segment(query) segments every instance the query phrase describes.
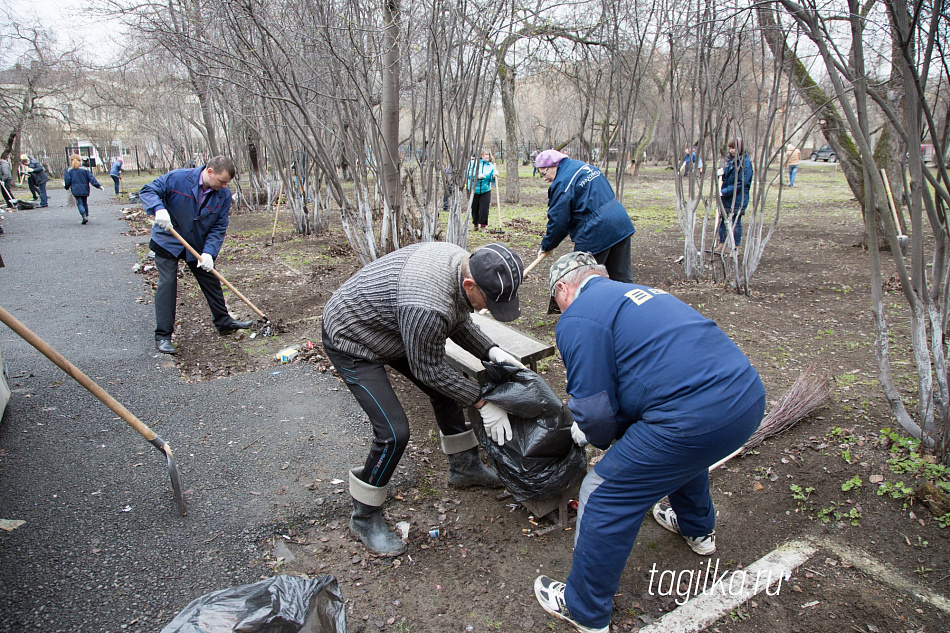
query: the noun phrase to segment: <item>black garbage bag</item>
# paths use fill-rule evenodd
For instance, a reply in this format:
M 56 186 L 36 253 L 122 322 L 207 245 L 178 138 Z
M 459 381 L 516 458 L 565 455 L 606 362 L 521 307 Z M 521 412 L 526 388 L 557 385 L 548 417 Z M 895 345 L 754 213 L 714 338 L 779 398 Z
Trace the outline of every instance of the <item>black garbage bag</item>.
M 160 633 L 346 633 L 345 605 L 336 580 L 332 575 L 310 578 L 287 575 L 279 575 L 256 583 L 215 591 L 193 601 L 164 628 Z
M 490 381 L 482 386 L 481 397 L 508 411 L 512 430 L 512 439 L 500 447 L 487 435 L 479 418 L 472 426 L 479 441 L 491 460 L 499 477 L 516 501 L 531 501 L 558 495 L 570 486 L 586 472 L 586 455 L 584 449 L 574 444 L 571 434 L 572 417 L 558 396 L 538 373 L 511 365 L 483 362 Z

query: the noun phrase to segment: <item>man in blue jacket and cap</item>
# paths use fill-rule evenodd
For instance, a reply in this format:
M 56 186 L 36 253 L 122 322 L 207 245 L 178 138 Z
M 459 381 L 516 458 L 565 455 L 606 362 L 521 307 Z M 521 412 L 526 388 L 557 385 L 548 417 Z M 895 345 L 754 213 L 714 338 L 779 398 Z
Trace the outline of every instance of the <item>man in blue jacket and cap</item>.
M 171 342 L 176 313 L 178 259 L 184 259 L 199 285 L 210 307 L 214 324 L 220 335 L 226 335 L 236 330 L 250 328 L 254 321 L 236 321 L 229 315 L 218 278 L 211 272 L 223 242 L 228 224 L 232 195 L 226 185 L 235 177 L 236 169 L 232 159 L 220 155 L 211 158 L 205 166 L 189 169 L 180 169 L 169 172 L 143 187 L 140 193 L 141 202 L 147 214 L 155 217 L 149 246 L 155 254 L 155 263 L 160 275 L 154 298 L 156 315 L 155 344 L 159 352 L 174 355 L 178 350 Z M 196 251 L 203 253 L 197 261 L 168 230 L 173 227 Z
M 556 342 L 566 367 L 568 404 L 574 420 L 572 434 L 579 445 L 589 443 L 607 452 L 587 475 L 581 485 L 572 568 L 565 584 L 540 575 L 533 586 L 543 610 L 574 625 L 581 633 L 608 633 L 615 593 L 643 520 L 650 511 L 662 527 L 681 536 L 694 553 L 707 556 L 716 552 L 715 529 L 716 515 L 710 493 L 708 468 L 743 445 L 762 422 L 766 392 L 757 373 L 745 355 L 715 323 L 663 290 L 606 279 L 606 271 L 589 253 L 573 252 L 558 259 L 549 274 L 550 311 L 563 312 L 556 328 Z
M 592 253 L 597 262 L 605 266 L 610 279 L 632 284 L 633 278 L 630 245 L 635 229 L 623 205 L 616 199 L 613 189 L 601 170 L 582 161 L 570 159 L 566 154 L 549 148 L 538 155 L 534 163 L 544 179 L 551 184 L 548 191 L 548 220 L 546 233 L 541 244 L 539 255 L 551 252 L 569 235 L 576 246 L 574 250 Z

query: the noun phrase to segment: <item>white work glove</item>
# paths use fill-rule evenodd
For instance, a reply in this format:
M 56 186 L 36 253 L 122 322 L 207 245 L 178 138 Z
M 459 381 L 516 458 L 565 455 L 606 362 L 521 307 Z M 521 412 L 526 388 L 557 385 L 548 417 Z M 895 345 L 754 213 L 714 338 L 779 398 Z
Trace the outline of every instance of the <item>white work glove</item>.
M 203 252 L 198 261 L 197 266 L 207 272 L 211 272 L 214 267 L 214 261 L 211 255 Z
M 169 214 L 166 209 L 158 209 L 155 214 L 155 221 L 162 229 L 168 230 L 172 228 L 172 222 Z
M 571 434 L 574 441 L 577 445 L 582 447 L 587 445 L 589 443 L 584 432 L 581 430 L 576 422 L 573 422 L 571 428 Z
M 507 412 L 500 407 L 487 401 L 479 410 L 484 426 L 486 432 L 499 446 L 503 446 L 505 442 L 511 440 L 512 436 L 512 431 Z
M 513 365 L 523 369 L 527 369 L 525 365 L 520 360 L 498 346 L 494 346 L 488 351 L 488 356 L 491 361 L 495 363 L 505 363 Z

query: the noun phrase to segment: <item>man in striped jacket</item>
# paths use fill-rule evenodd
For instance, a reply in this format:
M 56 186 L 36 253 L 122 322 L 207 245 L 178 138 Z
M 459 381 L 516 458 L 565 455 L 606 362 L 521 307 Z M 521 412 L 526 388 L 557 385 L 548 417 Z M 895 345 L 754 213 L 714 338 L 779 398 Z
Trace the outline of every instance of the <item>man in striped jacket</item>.
M 519 256 L 500 244 L 488 244 L 472 254 L 451 243 L 431 242 L 407 246 L 374 261 L 342 285 L 326 304 L 323 316 L 323 345 L 327 355 L 369 418 L 375 437 L 363 467 L 350 470 L 350 489 L 354 507 L 349 528 L 371 551 L 391 557 L 405 552 L 405 544 L 387 526 L 381 514 L 389 483 L 409 440 L 409 422 L 387 376 L 386 365 L 405 375 L 431 399 L 444 451 L 449 457 L 449 484 L 458 487 L 501 486 L 496 474 L 481 463 L 474 434 L 466 425 L 462 406 L 478 407 L 488 435 L 501 445 L 512 436 L 506 411 L 481 399 L 478 385 L 449 365 L 445 356 L 445 343 L 448 338 L 478 358 L 523 365 L 488 339 L 469 317 L 472 311 L 487 308 L 498 321 L 511 321 L 521 315 L 517 291 L 522 281 L 523 264 Z

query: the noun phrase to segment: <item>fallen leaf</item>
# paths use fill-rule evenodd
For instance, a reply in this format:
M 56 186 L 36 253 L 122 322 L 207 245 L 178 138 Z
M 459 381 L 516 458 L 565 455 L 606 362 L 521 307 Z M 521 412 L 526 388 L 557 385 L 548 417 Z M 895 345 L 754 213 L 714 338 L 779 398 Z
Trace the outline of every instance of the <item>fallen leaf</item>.
M 753 491 L 759 491 L 764 490 L 764 486 L 759 482 L 755 481 L 752 486 Z

